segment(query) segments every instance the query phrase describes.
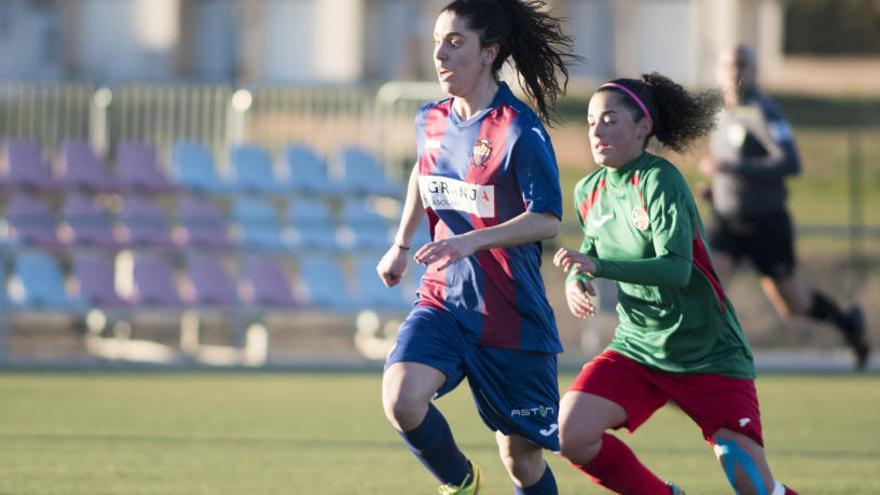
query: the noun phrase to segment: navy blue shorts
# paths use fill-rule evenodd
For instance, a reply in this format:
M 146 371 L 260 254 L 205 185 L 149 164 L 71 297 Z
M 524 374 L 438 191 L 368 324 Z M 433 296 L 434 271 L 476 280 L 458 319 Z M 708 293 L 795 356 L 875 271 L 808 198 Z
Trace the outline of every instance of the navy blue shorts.
M 490 347 L 469 341 L 457 320 L 447 311 L 430 307 L 416 307 L 401 325 L 395 344 L 385 363 L 386 368 L 397 362 L 415 362 L 439 369 L 447 378 L 436 394 L 435 399 L 455 389 L 466 376 L 481 419 L 492 431 L 499 431 L 505 435 L 518 435 L 552 451 L 559 451 L 558 428 L 559 392 L 556 354 Z

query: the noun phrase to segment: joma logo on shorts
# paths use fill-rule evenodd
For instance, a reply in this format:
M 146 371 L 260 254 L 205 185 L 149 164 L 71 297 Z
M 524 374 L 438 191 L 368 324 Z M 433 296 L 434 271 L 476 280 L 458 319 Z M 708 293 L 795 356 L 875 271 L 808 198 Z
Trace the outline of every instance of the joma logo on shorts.
M 519 409 L 513 409 L 510 413 L 511 417 L 516 416 L 526 417 L 533 416 L 537 416 L 546 417 L 549 415 L 555 415 L 555 408 L 542 406 L 538 406 L 533 408 Z

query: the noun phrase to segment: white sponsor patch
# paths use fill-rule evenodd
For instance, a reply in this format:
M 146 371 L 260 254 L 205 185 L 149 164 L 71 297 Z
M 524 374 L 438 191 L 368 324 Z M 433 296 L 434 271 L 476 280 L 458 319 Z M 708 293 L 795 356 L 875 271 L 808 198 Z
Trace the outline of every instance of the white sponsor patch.
M 419 176 L 419 186 L 423 204 L 427 208 L 431 208 L 435 210 L 455 210 L 469 213 L 482 218 L 490 218 L 495 216 L 495 186 L 474 184 L 455 179 L 437 176 Z

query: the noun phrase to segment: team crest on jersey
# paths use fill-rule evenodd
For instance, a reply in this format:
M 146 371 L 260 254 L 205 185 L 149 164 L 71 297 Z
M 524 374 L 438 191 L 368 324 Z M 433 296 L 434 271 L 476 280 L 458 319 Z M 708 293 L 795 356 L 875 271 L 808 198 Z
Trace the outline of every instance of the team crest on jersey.
M 472 149 L 472 162 L 475 167 L 484 167 L 490 157 L 492 150 L 492 146 L 490 140 L 487 138 L 480 138 Z
M 639 230 L 646 230 L 649 226 L 649 219 L 647 211 L 644 206 L 638 206 L 632 210 L 632 220 L 635 227 Z

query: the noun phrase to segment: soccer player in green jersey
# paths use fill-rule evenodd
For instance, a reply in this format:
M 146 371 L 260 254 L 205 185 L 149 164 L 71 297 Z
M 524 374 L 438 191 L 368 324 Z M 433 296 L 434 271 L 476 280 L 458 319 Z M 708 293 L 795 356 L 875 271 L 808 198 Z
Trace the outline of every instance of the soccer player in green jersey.
M 638 79 L 619 79 L 602 85 L 590 100 L 588 111 L 589 137 L 593 158 L 600 168 L 577 183 L 575 192 L 576 210 L 585 237 L 579 250 L 561 248 L 553 262 L 567 271 L 566 298 L 572 314 L 581 318 L 594 314 L 592 278 L 599 277 L 617 281 L 619 324 L 609 347 L 584 367 L 559 404 L 561 455 L 596 482 L 616 493 L 646 495 L 683 493 L 680 488 L 662 480 L 644 466 L 624 443 L 605 431 L 624 427 L 633 432 L 670 399 L 695 421 L 717 455 L 736 494 L 782 495 L 795 493 L 774 479 L 765 457 L 751 351 L 711 263 L 700 218 L 689 187 L 675 165 L 644 150 L 651 136 L 677 152 L 711 129 L 720 100 L 713 92 L 691 94 L 664 76 L 654 73 Z

